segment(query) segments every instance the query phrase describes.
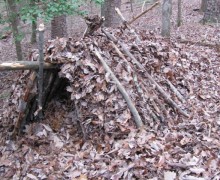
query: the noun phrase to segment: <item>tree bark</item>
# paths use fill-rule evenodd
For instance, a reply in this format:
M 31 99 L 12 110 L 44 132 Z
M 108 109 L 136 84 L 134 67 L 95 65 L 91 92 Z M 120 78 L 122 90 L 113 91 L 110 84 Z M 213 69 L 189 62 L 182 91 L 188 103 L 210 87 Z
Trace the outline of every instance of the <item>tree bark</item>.
M 206 4 L 207 6 L 205 10 L 204 16 L 203 19 L 203 23 L 212 22 L 216 23 L 220 22 L 220 0 L 207 0 Z
M 178 9 L 177 22 L 177 27 L 180 27 L 181 25 L 181 20 L 182 22 L 181 17 L 182 16 L 181 5 L 182 1 L 180 0 L 178 0 Z
M 59 38 L 66 37 L 68 36 L 67 29 L 66 15 L 62 15 L 60 16 L 54 17 L 52 21 L 51 22 L 51 38 L 54 39 L 58 37 Z
M 37 42 L 37 37 L 36 39 L 37 34 L 36 36 L 37 22 L 36 23 L 37 19 L 36 17 L 34 21 L 32 21 L 32 29 L 31 40 L 31 44 L 33 44 Z
M 32 26 L 31 42 L 31 44 L 33 44 L 37 42 L 37 30 L 36 32 L 37 28 L 37 15 L 33 15 Z M 32 0 L 30 3 L 30 7 L 36 6 L 35 5 L 36 0 Z
M 14 40 L 15 44 L 17 57 L 18 61 L 22 61 L 22 52 L 21 41 L 19 36 L 20 34 L 18 28 L 19 23 L 18 14 L 17 10 L 16 3 L 14 0 L 7 0 L 6 3 L 7 1 L 8 9 L 8 16 L 11 26 Z
M 120 18 L 117 14 L 115 10 L 115 6 L 116 7 L 120 9 L 121 5 L 121 0 L 105 0 L 103 4 L 102 5 L 101 11 L 101 15 L 105 17 L 105 19 L 104 26 L 109 27 L 116 27 L 121 23 Z
M 207 7 L 207 0 L 201 0 L 201 6 L 200 10 L 201 12 L 205 12 L 205 11 Z
M 171 22 L 170 22 L 172 10 L 172 0 L 165 0 L 163 1 L 162 10 L 162 28 L 161 35 L 165 37 L 170 37 Z

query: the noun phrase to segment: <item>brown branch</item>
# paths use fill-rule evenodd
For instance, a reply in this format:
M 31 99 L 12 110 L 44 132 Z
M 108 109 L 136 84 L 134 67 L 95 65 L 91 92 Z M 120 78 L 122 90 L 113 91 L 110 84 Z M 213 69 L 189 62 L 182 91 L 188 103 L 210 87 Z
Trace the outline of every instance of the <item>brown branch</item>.
M 182 110 L 166 93 L 163 89 L 151 76 L 146 70 L 143 65 L 139 63 L 137 59 L 133 56 L 124 44 L 119 41 L 112 35 L 103 29 L 102 30 L 102 31 L 108 38 L 114 42 L 119 44 L 126 55 L 131 58 L 132 62 L 132 63 L 136 64 L 139 69 L 142 70 L 143 74 L 144 75 L 153 83 L 158 91 L 163 97 L 167 102 L 169 104 L 173 107 L 177 109 L 181 114 L 187 117 L 190 117 L 189 114 Z
M 142 66 L 133 56 L 128 50 L 126 47 L 126 45 L 116 39 L 114 36 L 103 29 L 102 30 L 102 31 L 107 37 L 108 38 L 116 44 L 119 44 L 126 55 L 130 57 L 135 65 L 136 63 L 138 67 L 141 67 Z
M 126 24 L 130 25 L 139 18 L 151 10 L 155 7 L 161 3 L 159 1 L 157 2 L 150 7 L 146 10 L 135 17 L 130 21 Z
M 0 71 L 18 70 L 27 70 L 32 69 L 30 70 L 39 69 L 39 62 L 37 61 L 13 61 L 11 62 L 0 62 Z M 51 69 L 56 68 L 56 65 L 55 65 L 48 63 L 44 63 L 44 69 Z
M 147 109 L 149 114 L 155 121 L 159 121 L 159 120 L 155 113 L 152 111 L 147 103 L 147 102 L 144 96 L 143 95 L 143 91 L 141 87 L 140 88 L 138 81 L 137 76 L 134 72 L 133 74 L 134 74 L 133 80 L 138 92 L 138 93 L 142 98 L 146 104 L 146 109 Z M 111 41 L 111 44 L 114 49 L 115 49 L 118 54 L 123 60 L 126 63 L 127 67 L 128 67 L 134 71 L 130 65 L 128 61 L 123 54 L 118 48 L 115 43 Z M 145 87 L 145 92 L 147 92 L 146 88 Z M 149 99 L 149 96 L 148 97 Z
M 77 121 L 80 127 L 83 134 L 83 139 L 86 140 L 87 138 L 86 130 L 85 129 L 82 123 L 82 121 L 81 108 L 79 108 L 76 101 L 75 102 L 75 112 L 76 110 Z
M 138 128 L 142 127 L 143 125 L 143 123 L 139 114 L 137 110 L 129 96 L 125 89 L 117 78 L 112 71 L 105 61 L 102 57 L 100 53 L 97 48 L 93 49 L 95 50 L 91 49 L 96 56 L 101 62 L 105 70 L 109 73 L 116 84 L 119 90 L 127 103 L 130 110 L 134 118 L 134 120 Z
M 41 120 L 43 117 L 43 107 L 42 103 L 43 93 L 43 71 L 44 59 L 44 55 L 43 51 L 44 47 L 44 24 L 40 24 L 39 27 L 39 62 L 38 79 L 38 115 Z
M 138 93 L 142 98 L 146 104 L 146 107 L 149 113 L 149 114 L 154 120 L 159 121 L 158 117 L 155 114 L 150 108 L 144 96 L 143 95 L 143 91 L 141 87 L 139 85 L 136 73 L 132 73 L 134 74 L 133 76 L 133 80 L 138 92 Z M 132 67 L 130 65 L 128 61 L 125 57 L 123 53 L 119 50 L 115 43 L 111 41 L 111 44 L 114 49 L 115 49 L 118 54 L 123 60 L 125 62 L 128 69 L 132 69 L 134 71 Z M 147 92 L 146 90 L 145 88 L 145 92 Z
M 128 31 L 129 29 L 131 33 L 134 34 L 135 38 L 136 36 L 136 40 L 139 44 L 141 41 L 139 37 L 135 31 L 136 30 L 131 29 L 131 28 L 128 24 L 126 20 L 122 14 L 119 8 L 115 8 L 116 13 L 118 14 L 122 21 L 125 26 L 126 29 L 127 27 Z
M 172 107 L 176 108 L 178 112 L 179 112 L 183 115 L 189 118 L 190 116 L 189 114 L 181 109 L 169 96 L 163 89 L 150 75 L 146 70 L 144 73 L 149 80 L 153 83 L 158 91 L 163 97 L 167 103 L 171 105 Z
M 159 121 L 159 119 L 155 113 L 151 110 L 149 105 L 147 103 L 146 108 L 148 111 L 150 115 L 155 121 Z M 143 82 L 141 85 L 143 90 L 145 91 L 145 95 L 148 97 L 146 98 L 151 100 L 151 104 L 153 102 L 155 105 L 156 103 L 154 101 L 154 99 L 150 99 L 150 96 L 148 91 L 146 87 L 147 87 L 146 82 L 143 86 Z M 164 118 L 162 114 L 159 114 L 160 117 L 163 121 L 164 119 Z
M 29 79 L 26 89 L 22 98 L 20 99 L 19 104 L 18 110 L 19 112 L 18 119 L 17 119 L 15 127 L 12 133 L 12 139 L 15 139 L 16 135 L 18 135 L 21 129 L 21 127 L 25 120 L 26 111 L 27 111 L 29 104 L 31 95 L 31 91 L 35 83 L 36 77 L 36 72 L 32 72 Z
M 185 99 L 176 88 L 169 80 L 166 80 L 166 81 L 170 88 L 180 101 L 184 103 L 186 100 Z
M 218 48 L 219 45 L 220 47 L 220 44 L 215 43 L 217 44 L 212 44 L 205 42 L 196 42 L 189 40 L 180 40 L 180 43 L 189 44 L 195 45 L 208 47 L 213 48 Z

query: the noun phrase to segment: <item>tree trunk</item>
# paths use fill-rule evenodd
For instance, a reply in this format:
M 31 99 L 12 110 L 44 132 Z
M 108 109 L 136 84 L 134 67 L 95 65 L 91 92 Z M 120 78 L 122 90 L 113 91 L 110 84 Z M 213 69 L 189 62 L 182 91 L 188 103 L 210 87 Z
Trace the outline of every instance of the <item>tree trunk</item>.
M 182 1 L 180 0 L 178 0 L 178 9 L 177 22 L 177 26 L 180 27 L 181 25 L 181 15 L 182 17 L 181 5 Z
M 37 16 L 35 15 L 33 15 L 33 19 L 34 19 L 32 22 L 32 27 L 31 42 L 33 44 L 37 42 L 36 36 L 37 38 L 37 32 L 36 34 L 37 30 L 36 32 L 37 28 Z M 35 4 L 36 0 L 32 0 L 30 3 L 31 8 L 32 7 L 36 5 Z
M 170 22 L 172 10 L 172 0 L 165 0 L 163 1 L 162 10 L 162 28 L 161 35 L 165 37 L 170 37 L 171 22 Z
M 67 32 L 67 28 L 66 15 L 62 15 L 60 16 L 54 17 L 52 21 L 51 22 L 51 38 L 54 39 L 58 37 L 60 38 L 62 37 L 66 37 L 68 36 Z
M 36 34 L 37 30 L 36 32 L 37 26 L 37 21 L 36 23 L 37 19 L 36 16 L 34 21 L 32 21 L 32 29 L 31 40 L 31 44 L 33 44 L 37 42 L 36 37 L 37 35 Z
M 105 19 L 104 26 L 109 27 L 115 27 L 119 25 L 121 21 L 119 16 L 117 14 L 115 10 L 115 6 L 116 7 L 120 9 L 121 5 L 121 0 L 105 0 L 103 4 L 102 5 L 101 11 L 101 15 L 105 17 Z
M 203 19 L 203 23 L 209 22 L 213 22 L 215 23 L 220 22 L 220 0 L 207 0 L 207 9 L 206 7 Z
M 201 0 L 201 6 L 200 10 L 201 12 L 205 12 L 205 11 L 207 7 L 207 0 Z
M 16 6 L 16 2 L 13 0 L 7 0 L 6 3 L 7 1 L 8 9 L 8 17 L 11 25 L 13 36 L 15 43 L 17 57 L 18 61 L 22 61 L 22 53 L 21 40 L 19 36 L 20 36 L 18 28 L 19 23 L 18 14 Z

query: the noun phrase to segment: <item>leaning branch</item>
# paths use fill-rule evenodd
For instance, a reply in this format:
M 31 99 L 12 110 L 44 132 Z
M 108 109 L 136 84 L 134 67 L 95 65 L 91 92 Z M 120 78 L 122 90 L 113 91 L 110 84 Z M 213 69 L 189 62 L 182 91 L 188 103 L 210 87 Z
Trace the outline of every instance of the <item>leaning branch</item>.
M 13 61 L 11 62 L 0 62 L 0 71 L 17 70 L 26 70 L 33 69 L 31 70 L 38 69 L 39 69 L 39 62 L 37 61 Z M 52 69 L 57 67 L 57 66 L 50 63 L 44 63 L 44 69 Z
M 97 49 L 96 47 L 94 51 L 93 49 L 93 52 L 96 56 L 101 62 L 105 70 L 109 73 L 116 84 L 119 90 L 127 103 L 130 110 L 134 118 L 134 120 L 138 128 L 139 128 L 144 125 L 143 124 L 143 123 L 139 114 L 137 110 L 129 96 L 125 89 L 117 78 L 112 71 L 105 61 L 102 57 L 100 53 Z
M 142 70 L 143 74 L 154 84 L 157 90 L 163 97 L 167 103 L 171 105 L 171 106 L 175 108 L 183 115 L 189 118 L 190 117 L 188 113 L 182 110 L 169 96 L 157 82 L 151 76 L 146 70 L 142 64 L 133 56 L 123 43 L 119 41 L 112 35 L 103 29 L 102 28 L 102 32 L 112 41 L 120 45 L 122 49 L 127 56 L 131 58 L 133 64 L 136 64 L 139 69 Z M 143 82 L 144 84 L 144 81 Z
M 135 17 L 130 21 L 126 24 L 130 25 L 139 18 L 151 10 L 155 7 L 160 4 L 159 1 L 157 2 L 150 7 L 146 10 Z
M 126 20 L 122 14 L 119 8 L 115 8 L 116 13 L 118 14 L 126 28 L 128 28 L 129 31 L 133 34 L 134 34 L 135 38 L 136 36 L 136 40 L 139 44 L 141 41 L 139 37 L 135 31 L 129 26 Z
M 166 81 L 170 88 L 174 93 L 180 101 L 184 103 L 185 101 L 185 99 L 176 88 L 169 80 L 166 80 Z
M 13 131 L 10 138 L 15 139 L 17 135 L 21 132 L 21 127 L 23 123 L 24 125 L 25 120 L 25 116 L 26 118 L 28 111 L 27 111 L 29 104 L 30 106 L 31 95 L 33 94 L 32 91 L 31 91 L 35 83 L 37 75 L 35 71 L 33 72 L 32 72 L 30 76 L 27 84 L 26 89 L 23 96 L 20 98 L 19 103 L 18 110 L 19 114 Z

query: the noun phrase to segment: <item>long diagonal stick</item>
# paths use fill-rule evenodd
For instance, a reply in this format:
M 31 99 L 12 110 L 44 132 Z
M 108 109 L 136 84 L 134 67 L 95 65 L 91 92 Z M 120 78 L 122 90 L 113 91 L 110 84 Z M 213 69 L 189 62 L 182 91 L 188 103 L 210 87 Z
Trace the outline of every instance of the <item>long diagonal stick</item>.
M 149 11 L 153 9 L 155 7 L 161 3 L 158 1 L 155 3 L 150 7 L 143 12 L 138 15 L 132 19 L 132 20 L 127 23 L 129 25 L 130 25 L 139 18 L 145 14 Z
M 161 94 L 168 104 L 169 104 L 173 107 L 177 109 L 178 113 L 179 112 L 186 117 L 188 117 L 189 119 L 190 115 L 187 112 L 183 111 L 166 93 L 163 89 L 151 76 L 146 70 L 142 64 L 138 62 L 138 61 L 131 53 L 126 47 L 125 44 L 124 44 L 117 40 L 114 36 L 103 29 L 102 28 L 102 32 L 111 40 L 115 43 L 121 46 L 121 47 L 123 51 L 127 56 L 131 58 L 132 62 L 132 63 L 136 64 L 139 69 L 145 74 L 142 75 L 144 75 L 153 83 L 160 94 Z M 144 81 L 143 82 L 144 84 Z
M 137 127 L 139 128 L 143 126 L 143 123 L 139 114 L 131 99 L 125 89 L 117 78 L 112 71 L 105 61 L 102 57 L 100 53 L 96 47 L 93 51 L 93 52 L 95 55 L 101 62 L 105 70 L 109 73 L 110 73 L 112 79 L 113 79 L 122 95 L 127 103 L 128 106 L 130 110 L 132 115 L 133 115 L 134 119 L 135 122 Z

